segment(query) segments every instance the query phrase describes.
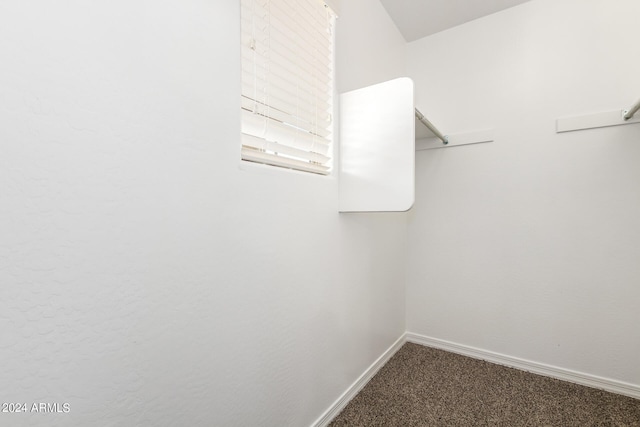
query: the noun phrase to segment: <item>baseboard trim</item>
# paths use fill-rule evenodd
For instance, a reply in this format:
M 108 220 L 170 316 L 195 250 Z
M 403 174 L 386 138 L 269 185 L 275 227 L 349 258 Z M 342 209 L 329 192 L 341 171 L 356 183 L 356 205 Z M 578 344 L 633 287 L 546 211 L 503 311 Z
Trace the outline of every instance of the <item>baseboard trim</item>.
M 364 372 L 311 426 L 313 427 L 326 427 L 344 408 L 375 375 L 401 347 L 407 341 L 404 334 L 393 344 L 371 365 Z
M 640 400 L 640 386 L 632 384 L 570 370 L 493 352 L 447 341 L 408 332 L 405 335 L 405 341 L 425 346 L 435 348 L 501 365 L 510 367 L 561 380 L 635 398 Z

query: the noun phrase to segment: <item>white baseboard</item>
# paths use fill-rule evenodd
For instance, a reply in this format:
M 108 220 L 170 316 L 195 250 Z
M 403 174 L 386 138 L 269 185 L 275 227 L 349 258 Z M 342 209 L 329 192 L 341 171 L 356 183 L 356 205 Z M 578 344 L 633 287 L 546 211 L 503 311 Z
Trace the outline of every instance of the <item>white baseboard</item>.
M 404 334 L 392 345 L 370 366 L 366 370 L 312 425 L 312 427 L 325 427 L 332 421 L 357 394 L 402 346 L 407 341 Z
M 545 376 L 554 378 L 631 397 L 640 400 L 640 386 L 619 381 L 574 371 L 514 357 L 434 338 L 408 332 L 404 335 L 407 342 L 418 344 L 451 352 L 497 364 L 514 368 Z

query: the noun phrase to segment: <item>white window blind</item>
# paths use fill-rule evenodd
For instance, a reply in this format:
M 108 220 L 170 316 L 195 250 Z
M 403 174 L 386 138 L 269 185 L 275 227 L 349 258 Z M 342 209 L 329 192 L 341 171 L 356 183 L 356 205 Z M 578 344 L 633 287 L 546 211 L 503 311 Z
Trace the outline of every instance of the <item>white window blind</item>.
M 318 0 L 241 0 L 242 85 L 241 98 L 242 147 L 241 154 L 243 160 L 256 162 L 327 175 L 330 171 L 332 132 L 333 65 L 333 29 L 335 22 L 335 15 L 325 2 Z

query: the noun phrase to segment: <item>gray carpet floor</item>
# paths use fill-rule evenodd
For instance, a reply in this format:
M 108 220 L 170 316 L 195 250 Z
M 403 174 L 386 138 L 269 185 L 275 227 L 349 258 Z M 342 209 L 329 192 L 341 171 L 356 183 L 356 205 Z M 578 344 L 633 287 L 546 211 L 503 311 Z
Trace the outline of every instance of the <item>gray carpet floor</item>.
M 566 382 L 407 342 L 387 363 L 331 423 L 329 427 L 350 426 L 582 426 L 640 426 L 640 400 Z

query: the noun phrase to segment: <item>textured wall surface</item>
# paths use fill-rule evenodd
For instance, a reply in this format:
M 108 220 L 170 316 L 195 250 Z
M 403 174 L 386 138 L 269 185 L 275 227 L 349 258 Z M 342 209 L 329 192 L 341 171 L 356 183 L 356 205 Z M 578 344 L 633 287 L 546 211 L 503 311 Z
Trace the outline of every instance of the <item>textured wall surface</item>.
M 494 127 L 496 139 L 493 143 L 417 152 L 416 204 L 409 216 L 409 262 L 407 296 L 407 327 L 412 332 L 567 369 L 640 385 L 640 309 L 640 221 L 640 124 L 561 134 L 555 134 L 555 120 L 559 117 L 608 111 L 630 106 L 640 95 L 640 59 L 634 30 L 640 11 L 640 3 L 634 0 L 605 1 L 601 0 L 537 0 L 408 44 L 408 73 L 415 81 L 417 103 L 443 131 L 453 133 Z
M 0 402 L 69 404 L 70 413 L 0 414 L 0 426 L 206 426 L 219 425 L 308 426 L 405 330 L 403 282 L 406 250 L 406 215 L 338 216 L 336 179 L 240 164 L 239 119 L 239 3 L 233 0 L 58 2 L 0 2 L 0 268 Z M 402 75 L 403 41 L 376 0 L 363 18 L 354 3 L 346 2 L 339 24 L 341 91 Z M 368 31 L 385 46 L 365 63 L 348 62 L 362 35 L 354 31 Z

